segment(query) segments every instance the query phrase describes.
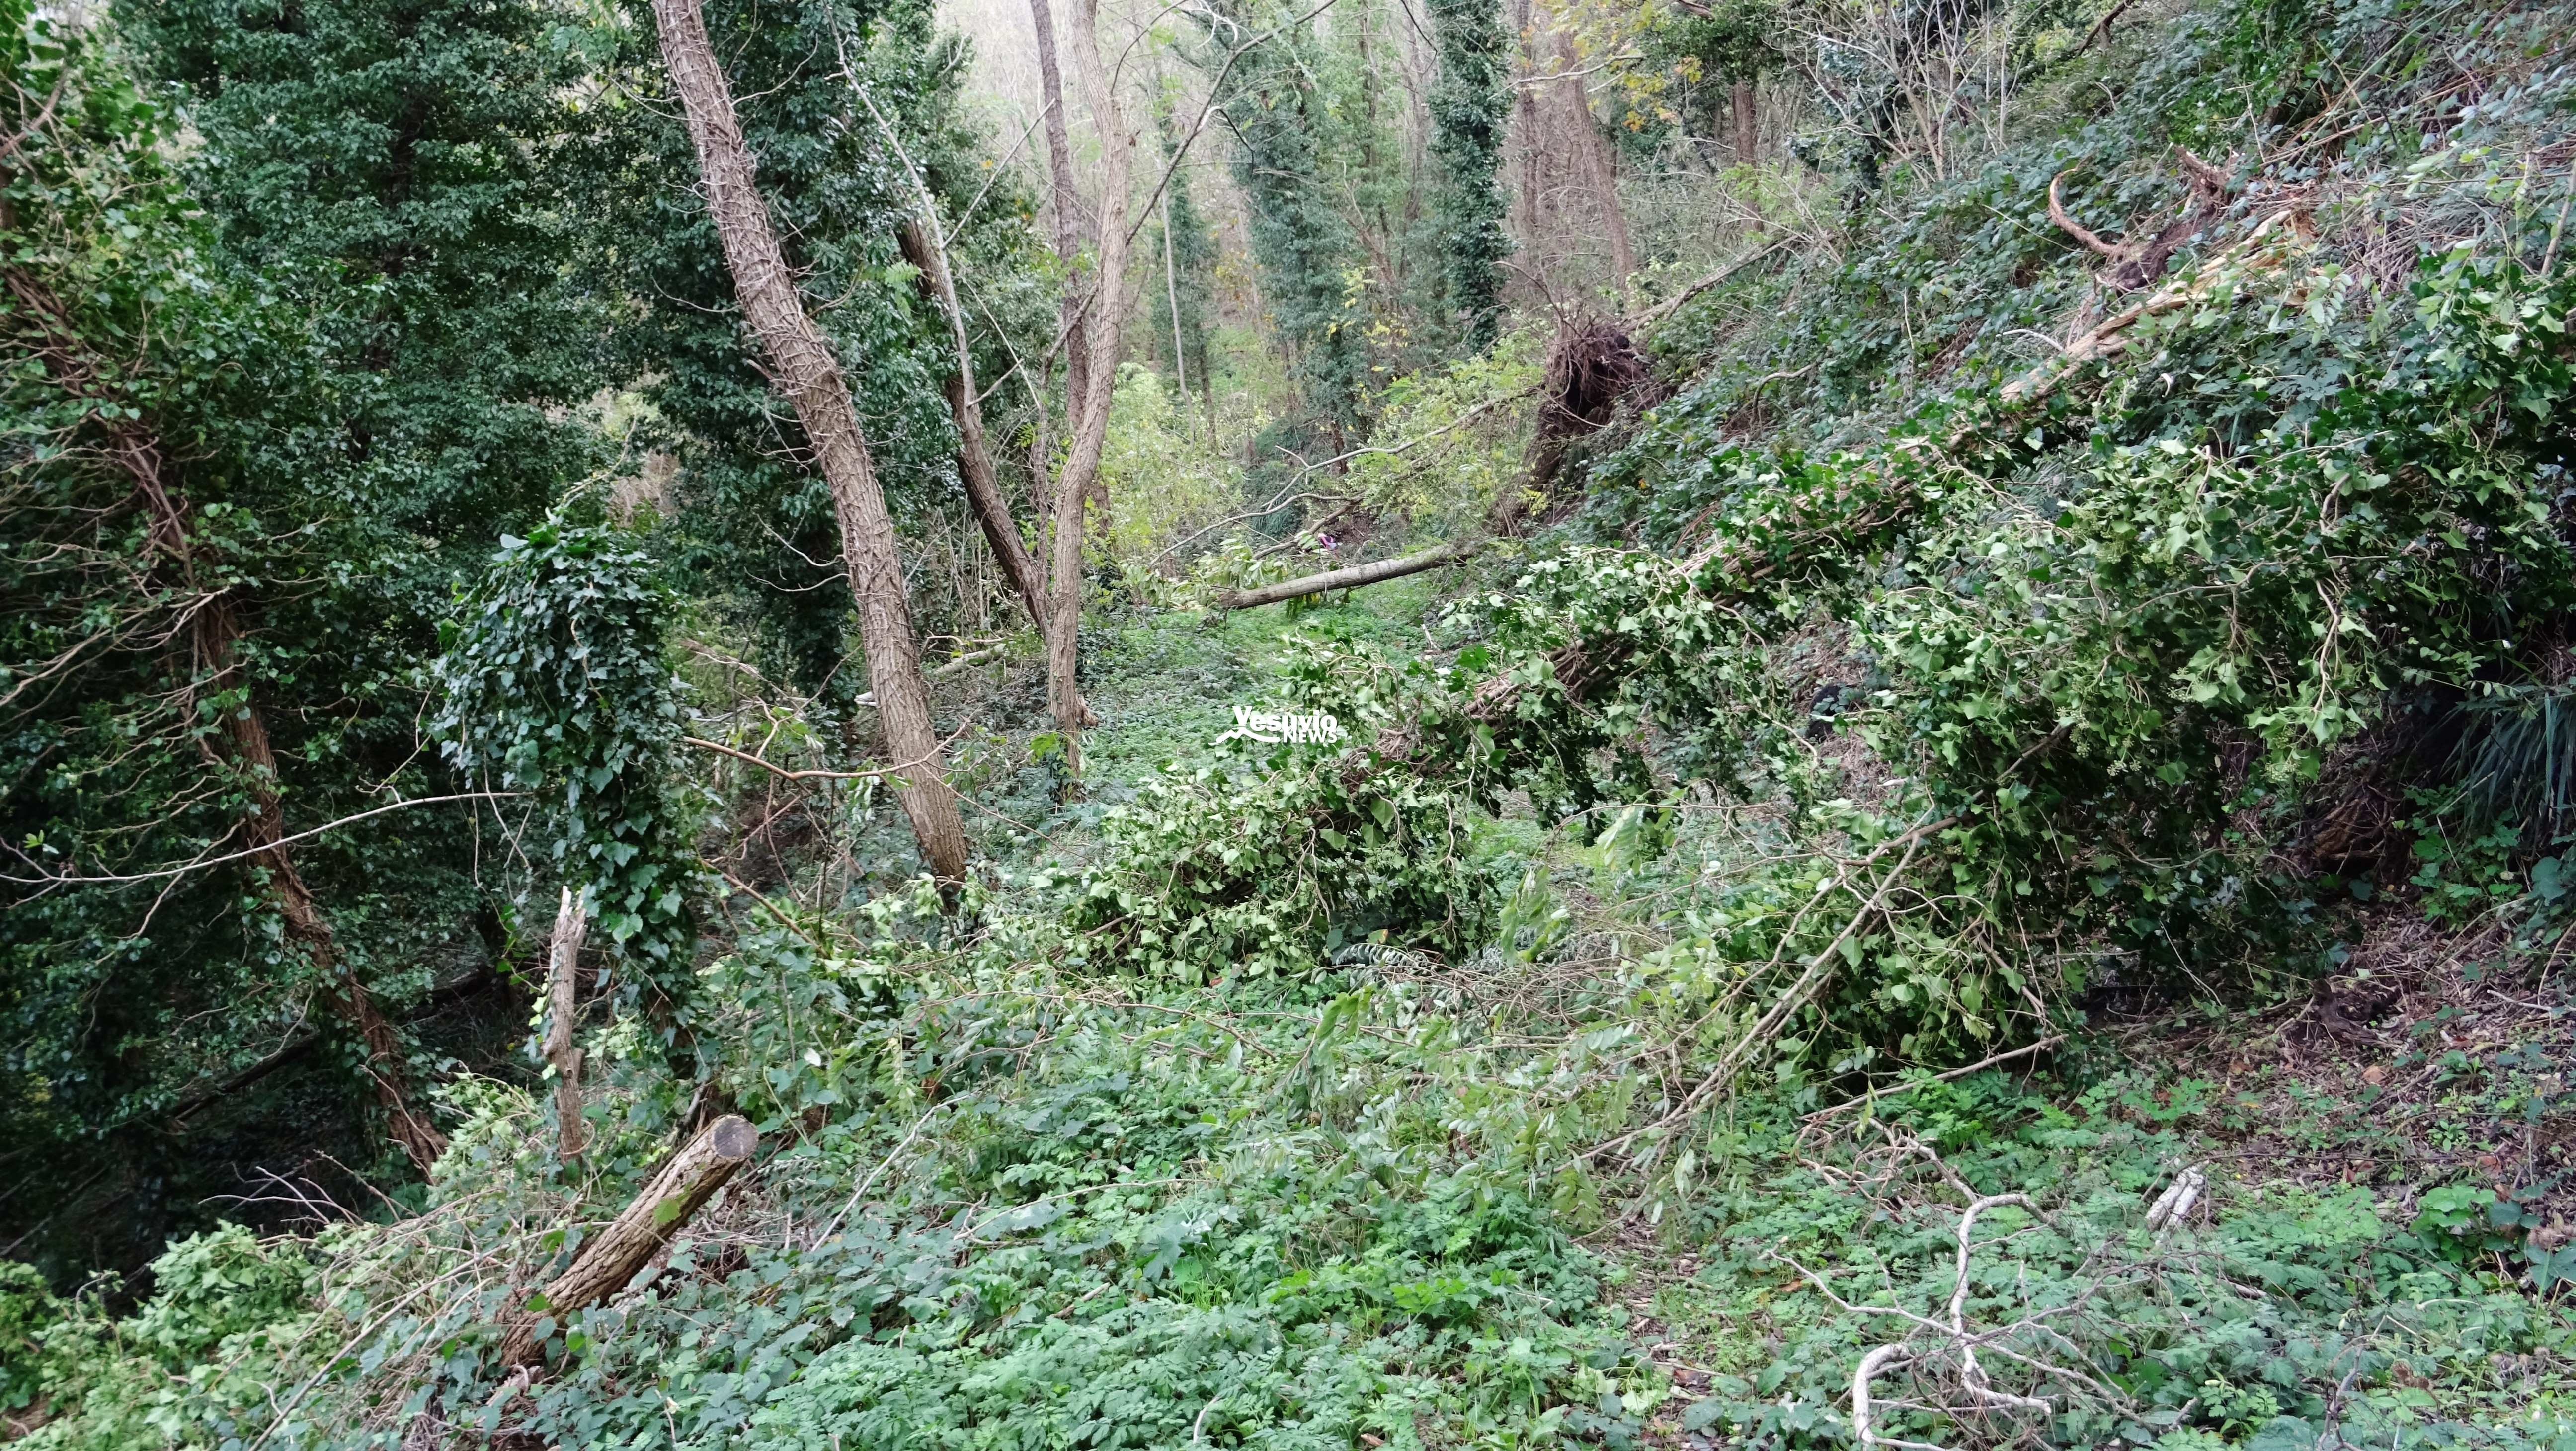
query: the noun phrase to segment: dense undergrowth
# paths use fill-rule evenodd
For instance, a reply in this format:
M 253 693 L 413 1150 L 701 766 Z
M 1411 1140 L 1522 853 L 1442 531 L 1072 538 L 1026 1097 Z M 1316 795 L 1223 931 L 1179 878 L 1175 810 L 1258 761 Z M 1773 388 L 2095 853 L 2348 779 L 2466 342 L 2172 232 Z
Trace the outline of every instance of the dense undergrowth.
M 1657 394 L 1577 449 L 1583 493 L 1448 588 L 1415 583 L 1212 624 L 1162 608 L 1253 553 L 1122 588 L 1098 613 L 1089 780 L 1069 793 L 1021 654 L 944 687 L 991 870 L 954 899 L 888 868 L 897 819 L 871 780 L 789 781 L 710 752 L 624 802 L 705 813 L 693 865 L 657 817 L 615 858 L 627 933 L 680 934 L 685 875 L 702 949 L 587 1018 L 592 1148 L 557 1157 L 538 1079 L 453 1075 L 438 1092 L 451 1143 L 412 1198 L 315 1209 L 313 1234 L 220 1229 L 172 1245 L 131 1307 L 109 1286 L 0 1280 L 0 1405 L 32 1446 L 1347 1447 L 1734 1445 L 2576 1446 L 2568 1003 L 2570 536 L 2576 60 L 2550 7 L 2220 2 L 2142 18 L 2033 70 L 2041 88 L 1974 174 L 1896 176 L 1811 246 L 1757 256 L 1652 334 Z M 568 671 L 490 726 L 511 787 L 570 794 L 673 749 L 669 718 L 593 720 L 588 703 L 659 684 L 635 632 L 678 612 L 690 734 L 779 761 L 836 761 L 834 704 L 761 678 L 722 618 L 630 583 L 609 524 L 511 543 L 468 630 Z M 505 1372 L 499 1327 L 714 1106 L 754 1120 L 763 1155 L 621 1296 L 549 1326 L 544 1375 Z M 2148 236 L 2195 204 L 2178 146 L 2224 173 L 2166 272 L 2114 294 L 2048 218 L 2049 194 Z M 1450 472 L 1362 465 L 1384 515 L 1436 532 L 1510 489 L 1490 438 L 1463 429 Z M 1536 387 L 1524 335 L 1480 361 L 1401 385 L 1387 417 L 1407 438 Z M 1220 740 L 1229 703 L 1331 711 L 1346 740 L 1279 746 Z M 501 689 L 494 662 L 461 659 L 448 698 Z M 571 674 L 569 647 L 610 624 L 616 658 Z

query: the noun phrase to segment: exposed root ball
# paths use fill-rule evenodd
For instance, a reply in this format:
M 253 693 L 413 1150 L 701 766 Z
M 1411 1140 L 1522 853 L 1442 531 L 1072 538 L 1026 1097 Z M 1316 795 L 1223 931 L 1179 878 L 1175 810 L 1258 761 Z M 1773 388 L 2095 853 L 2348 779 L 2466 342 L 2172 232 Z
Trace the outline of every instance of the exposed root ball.
M 1610 320 L 1588 319 L 1561 328 L 1548 356 L 1545 394 L 1534 443 L 1529 491 L 1549 497 L 1570 441 L 1596 433 L 1610 423 L 1623 399 L 1647 380 L 1646 363 L 1627 333 Z

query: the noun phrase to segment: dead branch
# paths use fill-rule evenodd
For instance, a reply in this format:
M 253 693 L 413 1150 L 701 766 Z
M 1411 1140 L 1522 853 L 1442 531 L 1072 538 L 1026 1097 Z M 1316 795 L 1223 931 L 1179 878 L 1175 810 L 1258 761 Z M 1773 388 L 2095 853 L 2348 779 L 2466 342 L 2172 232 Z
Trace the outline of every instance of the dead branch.
M 2266 271 L 2279 264 L 2279 256 L 2254 256 L 2259 245 L 2286 221 L 2294 233 L 2305 227 L 2297 208 L 2284 208 L 2265 217 L 2248 235 L 2202 265 L 2190 278 L 2168 286 L 2146 300 L 2116 313 L 2065 346 L 2061 353 L 2004 385 L 1997 394 L 1999 401 L 2007 406 L 2038 401 L 2085 363 L 2117 355 L 2127 347 L 2127 332 L 2142 318 L 2189 305 L 2211 294 L 2228 271 L 2226 264 L 2244 259 Z
M 2123 250 L 2075 221 L 2065 209 L 2060 196 L 2060 188 L 2066 172 L 2061 171 L 2051 181 L 2048 193 L 2048 211 L 2053 223 L 2091 251 L 2114 260 L 2126 260 Z
M 549 954 L 549 1012 L 543 1048 L 545 1058 L 558 1074 L 554 1095 L 558 1126 L 558 1155 L 567 1162 L 580 1156 L 587 1142 L 579 1080 L 584 1053 L 572 1043 L 577 1003 L 577 960 L 586 932 L 587 915 L 570 886 L 563 887 Z
M 1645 1135 L 1681 1121 L 1698 1108 L 1701 1102 L 1727 1085 L 1757 1045 L 1770 1041 L 1787 1019 L 1821 989 L 1844 942 L 1879 911 L 1888 892 L 1902 876 L 1926 836 L 1950 824 L 1956 817 L 1947 817 L 1920 825 L 1876 847 L 1858 866 L 1865 869 L 1888 850 L 1901 844 L 1905 850 L 1841 930 L 1808 961 L 1800 977 L 1781 993 L 1720 1060 L 1719 1064 L 1669 1112 L 1651 1123 L 1587 1149 L 1576 1158 L 1586 1161 L 1619 1149 Z
M 1906 1093 L 1927 1084 L 1951 1081 L 2015 1059 L 2036 1054 L 2065 1041 L 2066 1035 L 2060 1032 L 2038 1041 L 1929 1078 L 1913 1080 L 1882 1090 L 1873 1090 L 1863 1095 L 1806 1115 L 1805 1122 L 1812 1123 L 1842 1112 Z

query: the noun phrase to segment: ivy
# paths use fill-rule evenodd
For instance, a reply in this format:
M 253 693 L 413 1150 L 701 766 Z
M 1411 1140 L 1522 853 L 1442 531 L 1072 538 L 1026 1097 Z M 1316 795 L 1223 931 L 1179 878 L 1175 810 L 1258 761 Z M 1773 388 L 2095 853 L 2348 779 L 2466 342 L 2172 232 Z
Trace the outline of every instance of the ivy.
M 1509 103 L 1509 53 L 1497 5 L 1490 0 L 1434 0 L 1427 6 L 1439 53 L 1439 72 L 1427 102 L 1434 125 L 1430 145 L 1446 173 L 1438 202 L 1445 229 L 1442 240 L 1448 303 L 1467 347 L 1480 352 L 1497 339 L 1500 315 L 1501 264 L 1511 248 L 1504 226 L 1505 200 L 1497 181 Z
M 611 940 L 641 960 L 643 975 L 668 996 L 684 997 L 690 960 L 685 817 L 666 780 L 680 731 L 679 683 L 663 652 L 662 639 L 674 602 L 650 559 L 611 529 L 548 521 L 522 539 L 505 537 L 482 586 L 460 600 L 466 619 L 441 627 L 447 650 L 435 666 L 441 706 L 431 725 L 454 768 L 497 789 L 543 793 L 552 809 L 553 839 L 546 852 L 556 872 L 578 891 Z

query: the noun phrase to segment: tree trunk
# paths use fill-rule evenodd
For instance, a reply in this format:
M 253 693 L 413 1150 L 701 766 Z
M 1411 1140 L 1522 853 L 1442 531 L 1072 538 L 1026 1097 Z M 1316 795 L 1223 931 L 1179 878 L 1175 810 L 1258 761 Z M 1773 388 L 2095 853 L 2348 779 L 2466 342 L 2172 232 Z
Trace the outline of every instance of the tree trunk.
M 775 385 L 791 400 L 835 502 L 875 700 L 889 748 L 906 780 L 898 794 L 925 859 L 941 881 L 962 881 L 968 854 L 957 806 L 945 780 L 941 746 L 932 723 L 927 689 L 920 672 L 894 531 L 838 360 L 805 312 L 761 198 L 725 77 L 714 59 L 697 0 L 653 0 L 666 68 L 685 108 L 706 191 L 742 307 L 770 358 Z
M 1053 199 L 1056 252 L 1064 273 L 1059 332 L 1067 357 L 1068 423 L 1076 401 L 1087 393 L 1091 352 L 1083 332 L 1080 309 L 1082 258 L 1085 242 L 1079 189 L 1074 177 L 1069 140 L 1069 122 L 1056 49 L 1056 34 L 1049 0 L 1030 0 L 1037 51 Z
M 1080 730 L 1094 722 L 1076 685 L 1082 576 L 1084 505 L 1096 483 L 1114 390 L 1128 256 L 1128 188 L 1135 136 L 1128 129 L 1100 58 L 1096 0 L 1077 0 L 1073 42 L 1074 57 L 1102 140 L 1101 190 L 1097 212 L 1099 251 L 1090 289 L 1075 305 L 1075 329 L 1085 336 L 1089 365 L 1079 390 L 1068 393 L 1069 449 L 1054 492 L 1050 590 L 1050 625 L 1046 632 L 1050 704 L 1072 773 L 1080 774 Z M 1033 11 L 1044 21 L 1046 0 L 1032 0 Z M 1073 203 L 1060 194 L 1059 211 Z
M 179 575 L 182 598 L 198 601 L 187 635 L 194 656 L 191 673 L 212 694 L 238 690 L 240 699 L 217 717 L 222 740 L 254 809 L 244 827 L 255 853 L 248 862 L 266 874 L 265 889 L 286 923 L 286 936 L 302 951 L 365 1046 L 368 1072 L 396 1143 L 424 1173 L 446 1145 L 443 1136 L 411 1107 L 404 1089 L 400 1038 L 361 981 L 340 955 L 326 918 L 280 844 L 286 835 L 275 762 L 261 709 L 235 654 L 242 629 L 225 595 L 203 593 L 196 580 L 186 501 L 165 487 L 158 437 L 131 420 L 111 432 L 106 453 L 144 499 L 150 539 Z M 8 269 L 7 286 L 46 336 L 39 352 L 66 391 L 88 397 L 115 398 L 117 391 L 104 383 L 59 300 L 24 272 Z M 192 684 L 182 705 L 194 719 L 196 687 Z
M 1558 54 L 1567 73 L 1558 83 L 1572 148 L 1594 194 L 1610 253 L 1613 292 L 1625 303 L 1636 265 L 1630 234 L 1616 187 L 1615 159 L 1594 116 L 1580 76 L 1571 73 L 1581 68 L 1570 38 L 1558 36 Z
M 583 1052 L 572 1044 L 577 1010 L 577 959 L 586 934 L 586 914 L 571 887 L 564 887 L 549 951 L 549 999 L 547 1027 L 543 1042 L 544 1057 L 557 1073 L 555 1092 L 559 1159 L 568 1162 L 579 1157 L 585 1148 L 587 1137 L 580 1083 Z
M 1750 80 L 1738 79 L 1732 85 L 1732 101 L 1736 152 L 1739 163 L 1750 165 L 1757 159 L 1758 138 L 1754 86 Z
M 925 234 L 922 222 L 907 222 L 899 237 L 905 257 L 922 272 L 921 287 L 949 322 L 956 362 L 946 393 L 960 438 L 959 469 L 971 506 L 994 555 L 1026 607 L 1033 623 L 1043 632 L 1047 622 L 1041 582 L 1000 489 L 983 428 L 967 332 L 942 239 Z M 931 204 L 925 189 L 921 201 L 925 208 Z
M 242 631 L 228 601 L 219 595 L 200 606 L 194 628 L 195 663 L 209 695 L 240 691 L 244 699 L 218 717 L 227 753 L 250 795 L 254 810 L 245 825 L 249 843 L 259 851 L 247 860 L 267 874 L 266 886 L 283 919 L 287 936 L 326 981 L 335 982 L 335 1001 L 357 1031 L 366 1051 L 366 1069 L 388 1121 L 389 1134 L 424 1174 L 447 1145 L 444 1137 L 408 1102 L 400 1037 L 337 949 L 334 935 L 306 884 L 279 843 L 286 835 L 274 756 L 262 715 L 252 701 L 235 652 Z
M 1512 81 L 1514 119 L 1512 125 L 1521 141 L 1516 163 L 1517 178 L 1511 208 L 1518 237 L 1517 251 L 1534 261 L 1547 255 L 1540 247 L 1542 218 L 1539 203 L 1542 188 L 1541 149 L 1542 126 L 1537 107 L 1535 87 L 1522 83 L 1536 73 L 1536 57 L 1532 47 L 1532 0 L 1513 0 L 1512 25 L 1515 58 Z
M 1463 561 L 1479 551 L 1481 542 L 1443 544 L 1416 554 L 1323 573 L 1243 591 L 1231 591 L 1210 598 L 1210 608 L 1222 611 L 1247 609 L 1330 590 L 1356 588 Z
M 754 1154 L 759 1135 L 744 1117 L 729 1114 L 714 1121 L 673 1157 L 653 1177 L 611 1224 L 582 1244 L 571 1265 L 520 1311 L 502 1339 L 502 1364 L 515 1367 L 534 1364 L 539 1359 L 540 1325 L 549 1317 L 559 1329 L 575 1313 L 616 1294 Z

